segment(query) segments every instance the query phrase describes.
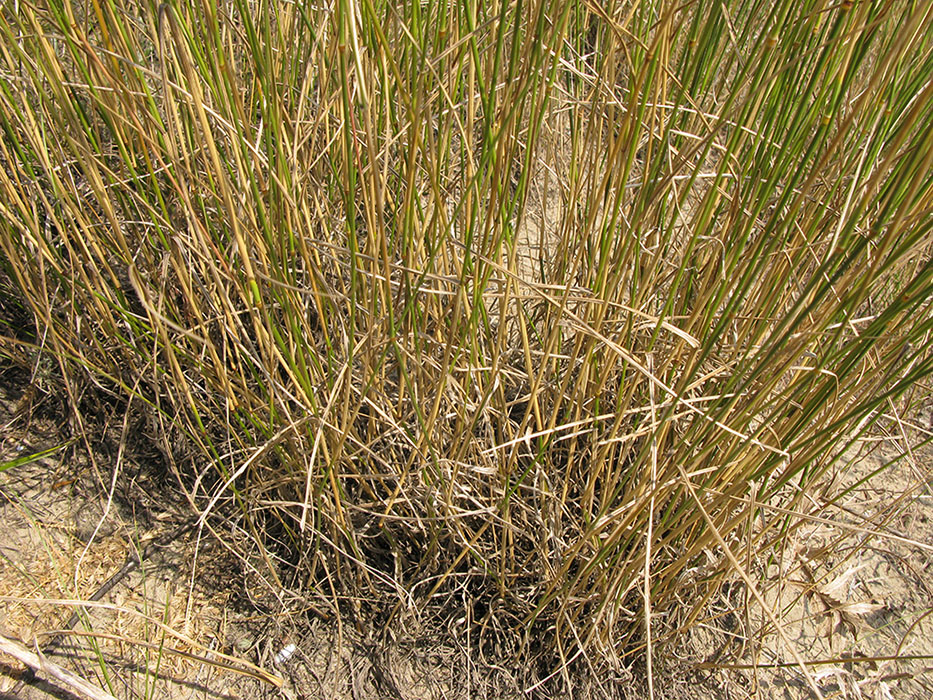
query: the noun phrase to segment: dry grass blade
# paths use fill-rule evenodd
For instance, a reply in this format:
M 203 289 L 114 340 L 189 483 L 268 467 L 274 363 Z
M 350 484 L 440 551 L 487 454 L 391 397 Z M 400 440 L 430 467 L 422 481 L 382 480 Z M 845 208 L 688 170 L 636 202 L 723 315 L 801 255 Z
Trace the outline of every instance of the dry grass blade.
M 92 685 L 86 681 L 38 654 L 34 653 L 18 642 L 0 635 L 0 652 L 7 654 L 37 671 L 46 674 L 63 683 L 71 690 L 93 700 L 117 700 L 114 696 Z
M 234 673 L 258 679 L 279 689 L 285 684 L 281 677 L 253 664 L 218 651 L 209 649 L 167 625 L 137 610 L 99 601 L 81 601 L 51 598 L 29 599 L 5 596 L 0 596 L 0 599 L 22 603 L 36 603 L 99 609 L 128 614 L 145 619 L 146 623 L 191 648 L 200 649 L 204 654 L 199 655 L 162 645 L 157 645 L 141 640 L 131 640 L 121 637 L 104 633 L 74 630 L 70 628 L 59 630 L 46 630 L 41 634 L 46 637 L 55 637 L 62 635 L 92 637 L 128 641 L 134 645 L 180 656 Z

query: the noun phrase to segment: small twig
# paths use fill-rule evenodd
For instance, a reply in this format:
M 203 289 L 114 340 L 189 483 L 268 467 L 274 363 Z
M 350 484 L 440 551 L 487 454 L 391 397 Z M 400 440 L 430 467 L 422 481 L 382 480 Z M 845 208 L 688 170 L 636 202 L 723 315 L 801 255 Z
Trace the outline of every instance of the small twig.
M 45 658 L 37 648 L 37 653 L 32 652 L 19 642 L 0 635 L 0 651 L 15 658 L 35 671 L 42 671 L 65 684 L 70 688 L 93 700 L 117 700 L 114 696 L 92 685 L 88 682 Z
M 143 550 L 141 556 L 132 549 L 128 554 L 122 567 L 98 588 L 88 601 L 93 602 L 99 601 L 140 565 L 141 560 L 149 557 L 155 547 L 175 541 L 193 527 L 197 522 L 194 518 L 189 519 L 168 533 L 151 541 Z M 61 641 L 65 637 L 64 632 L 75 627 L 80 620 L 81 615 L 86 611 L 79 606 L 66 622 L 61 633 L 57 634 L 51 638 L 45 648 L 46 653 L 53 650 Z
M 169 645 L 152 643 L 137 639 L 131 639 L 121 635 L 85 631 L 61 630 L 60 633 L 73 636 L 93 638 L 128 643 L 135 647 L 173 655 L 240 675 L 262 681 L 278 689 L 282 688 L 284 681 L 280 676 L 248 663 L 217 651 L 211 651 L 216 659 L 175 648 Z
M 100 586 L 87 602 L 95 602 L 100 600 L 140 565 L 141 559 L 148 558 L 155 546 L 167 543 L 176 540 L 183 535 L 195 525 L 197 520 L 192 518 L 183 523 L 172 531 L 161 537 L 154 539 L 144 548 L 141 557 L 133 550 L 129 552 L 123 565 L 118 571 Z M 39 652 L 43 656 L 55 650 L 65 637 L 65 632 L 74 628 L 80 620 L 81 616 L 86 610 L 79 606 L 66 622 L 62 630 L 53 635 Z M 14 687 L 13 692 L 14 697 L 34 676 L 34 667 L 27 663 L 30 667 Z
M 193 648 L 201 649 L 207 656 L 203 656 L 172 647 L 163 643 L 156 644 L 120 635 L 89 631 L 63 630 L 52 630 L 52 635 L 87 637 L 117 641 L 138 648 L 145 648 L 175 655 L 243 675 L 259 679 L 280 689 L 285 681 L 279 676 L 249 662 L 207 647 L 155 619 L 136 609 L 98 601 L 39 598 L 34 599 L 0 595 L 0 601 L 23 602 L 90 607 L 138 616 L 142 618 L 165 634 Z

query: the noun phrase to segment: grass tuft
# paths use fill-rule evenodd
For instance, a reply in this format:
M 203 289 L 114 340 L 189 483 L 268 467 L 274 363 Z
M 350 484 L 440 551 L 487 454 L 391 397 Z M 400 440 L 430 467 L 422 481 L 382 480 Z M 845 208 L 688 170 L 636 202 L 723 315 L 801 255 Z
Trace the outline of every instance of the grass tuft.
M 52 357 L 69 388 L 85 382 L 148 407 L 151 426 L 204 524 L 264 566 L 275 585 L 309 588 L 338 603 L 361 595 L 395 616 L 429 603 L 465 617 L 483 645 L 498 643 L 518 660 L 539 661 L 539 681 L 586 661 L 593 670 L 648 651 L 649 660 L 702 616 L 724 581 L 739 577 L 759 600 L 759 572 L 797 529 L 835 504 L 815 491 L 850 439 L 908 414 L 927 396 L 933 363 L 933 40 L 930 2 L 576 2 L 255 2 L 19 0 L 0 9 L 0 250 L 10 308 L 28 308 L 36 321 L 34 338 L 7 329 L 0 351 L 20 362 Z

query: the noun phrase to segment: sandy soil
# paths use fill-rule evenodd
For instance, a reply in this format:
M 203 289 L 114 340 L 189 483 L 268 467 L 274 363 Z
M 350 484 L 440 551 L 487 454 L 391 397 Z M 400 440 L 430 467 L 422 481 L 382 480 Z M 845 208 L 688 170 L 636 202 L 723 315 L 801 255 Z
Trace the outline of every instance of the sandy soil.
M 746 618 L 725 616 L 693 631 L 687 646 L 695 652 L 706 649 L 707 662 L 725 667 L 706 670 L 705 684 L 725 698 L 812 698 L 811 680 L 826 697 L 924 700 L 933 696 L 933 567 L 933 490 L 930 485 L 933 451 L 929 445 L 904 453 L 903 444 L 920 444 L 930 437 L 931 412 L 903 434 L 875 437 L 852 448 L 828 479 L 824 497 L 813 499 L 814 520 L 789 538 L 779 560 L 761 565 L 767 574 L 759 579 L 759 586 L 780 621 L 783 640 L 759 609 Z M 740 610 L 747 594 L 742 586 L 735 587 L 728 601 L 719 601 L 722 611 Z M 829 496 L 843 494 L 832 508 L 823 508 Z M 807 662 L 805 672 L 796 662 L 792 650 Z

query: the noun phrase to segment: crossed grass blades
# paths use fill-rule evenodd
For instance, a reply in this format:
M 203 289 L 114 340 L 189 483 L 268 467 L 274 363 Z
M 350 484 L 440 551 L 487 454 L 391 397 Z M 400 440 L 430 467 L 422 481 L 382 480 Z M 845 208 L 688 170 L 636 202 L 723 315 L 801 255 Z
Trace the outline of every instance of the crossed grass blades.
M 810 496 L 846 441 L 910 411 L 928 389 L 933 181 L 933 6 L 928 2 L 531 2 L 249 1 L 16 0 L 0 9 L 0 239 L 8 308 L 36 319 L 33 335 L 7 328 L 4 353 L 61 378 L 72 400 L 89 385 L 146 406 L 150 428 L 203 520 L 276 586 L 305 587 L 334 602 L 360 594 L 399 614 L 425 603 L 460 611 L 482 640 L 524 660 L 543 659 L 541 675 L 584 658 L 593 670 L 632 654 L 653 653 L 699 620 L 722 581 L 738 577 L 757 596 L 756 570 L 806 519 L 833 507 Z

